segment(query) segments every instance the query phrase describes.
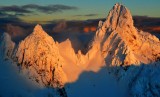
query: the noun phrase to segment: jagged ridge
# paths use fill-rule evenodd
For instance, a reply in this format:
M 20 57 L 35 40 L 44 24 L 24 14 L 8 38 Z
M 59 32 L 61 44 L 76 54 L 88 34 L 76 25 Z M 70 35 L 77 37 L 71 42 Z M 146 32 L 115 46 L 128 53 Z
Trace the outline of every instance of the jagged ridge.
M 159 58 L 160 54 L 159 56 L 160 51 L 156 50 L 160 48 L 158 45 L 159 44 L 159 39 L 152 35 L 146 32 L 140 31 L 136 29 L 133 25 L 133 20 L 130 11 L 124 6 L 118 3 L 110 10 L 110 11 L 108 16 L 105 22 L 100 21 L 98 29 L 94 38 L 94 40 L 91 46 L 93 48 L 98 47 L 100 51 L 101 50 L 103 57 L 105 58 L 106 64 L 111 65 L 129 65 L 134 64 L 136 65 L 142 63 L 150 63 L 155 61 Z M 99 45 L 97 46 L 97 44 L 101 44 Z
M 39 25 L 37 25 L 32 33 L 21 42 L 20 43 L 17 49 L 16 56 L 18 59 L 18 63 L 21 68 L 21 71 L 28 75 L 30 79 L 36 81 L 42 85 L 48 86 L 59 87 L 63 87 L 63 86 L 67 79 L 61 67 L 62 67 L 63 63 L 63 58 L 60 56 L 59 51 L 52 37 L 50 37 L 47 33 L 43 31 L 42 27 Z

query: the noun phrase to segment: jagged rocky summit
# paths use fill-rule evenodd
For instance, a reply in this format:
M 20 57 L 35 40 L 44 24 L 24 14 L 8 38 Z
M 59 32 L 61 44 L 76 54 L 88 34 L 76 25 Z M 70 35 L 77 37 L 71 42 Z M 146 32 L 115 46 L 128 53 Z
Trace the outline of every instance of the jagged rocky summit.
M 101 53 L 105 60 L 107 66 L 108 65 L 114 66 L 127 65 L 132 65 L 130 64 L 138 65 L 142 63 L 148 64 L 158 60 L 160 55 L 160 50 L 159 52 L 160 47 L 159 45 L 160 43 L 158 38 L 153 35 L 152 35 L 147 32 L 145 32 L 141 31 L 134 27 L 134 25 L 132 17 L 130 11 L 124 6 L 118 3 L 110 10 L 105 22 L 100 21 L 99 24 L 98 29 L 94 38 L 94 40 L 91 44 L 91 50 L 94 51 L 97 47 L 101 52 Z
M 27 75 L 32 80 L 36 81 L 36 82 L 41 84 L 41 85 L 57 87 L 63 87 L 63 86 L 67 79 L 65 74 L 62 69 L 63 62 L 63 58 L 61 57 L 59 53 L 59 49 L 57 47 L 55 42 L 52 37 L 47 34 L 42 28 L 40 25 L 37 25 L 34 29 L 33 33 L 32 33 L 22 41 L 20 43 L 18 46 L 16 53 L 16 56 L 18 60 L 18 64 L 21 68 L 21 71 Z

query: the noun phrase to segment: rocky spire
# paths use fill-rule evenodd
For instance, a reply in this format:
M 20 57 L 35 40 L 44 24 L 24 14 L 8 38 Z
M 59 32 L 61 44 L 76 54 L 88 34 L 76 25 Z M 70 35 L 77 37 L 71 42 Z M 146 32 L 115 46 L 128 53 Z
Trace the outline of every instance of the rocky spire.
M 111 9 L 105 23 L 106 28 L 107 27 L 111 27 L 113 29 L 111 30 L 115 30 L 117 27 L 121 27 L 121 28 L 125 26 L 131 25 L 132 27 L 133 23 L 133 22 L 131 14 L 129 10 L 124 6 L 118 3 L 117 4 L 116 3 L 112 9 Z
M 48 36 L 46 32 L 45 32 L 40 24 L 38 24 L 34 27 L 33 34 L 35 34 L 41 36 L 46 36 L 47 35 Z
M 17 49 L 16 56 L 18 59 L 18 65 L 22 68 L 21 71 L 29 76 L 29 78 L 37 82 L 42 85 L 48 86 L 49 85 L 55 87 L 62 87 L 66 81 L 67 79 L 64 72 L 63 73 L 62 67 L 63 63 L 63 59 L 59 53 L 58 46 L 57 48 L 56 44 L 51 36 L 50 36 L 44 31 L 40 25 L 37 25 L 34 29 L 33 33 L 32 33 L 22 41 L 19 45 Z M 62 75 L 64 76 L 59 76 Z
M 41 25 L 39 24 L 37 24 L 34 29 L 34 32 L 43 31 L 43 29 Z
M 121 3 L 116 3 L 111 10 L 110 10 L 105 22 L 104 23 L 101 21 L 99 22 L 99 26 L 97 31 L 96 33 L 96 37 L 102 39 L 104 36 L 107 31 L 108 33 L 120 28 L 124 29 L 128 27 L 134 28 L 133 27 L 133 21 L 132 16 L 130 12 L 125 6 L 120 4 Z
M 113 7 L 110 11 L 107 17 L 105 22 L 100 21 L 99 24 L 98 30 L 96 32 L 96 37 L 95 35 L 94 40 L 91 44 L 92 49 L 90 49 L 89 53 L 95 52 L 95 50 L 100 50 L 104 58 L 105 58 L 106 64 L 111 65 L 128 65 L 132 64 L 149 63 L 154 62 L 160 56 L 159 54 L 160 50 L 159 52 L 156 48 L 160 49 L 160 47 L 156 44 L 160 44 L 158 38 L 146 32 L 140 31 L 135 28 L 133 24 L 133 21 L 132 16 L 129 10 L 124 6 L 118 3 L 113 6 Z M 146 49 L 150 51 L 152 51 L 148 53 L 146 50 Z

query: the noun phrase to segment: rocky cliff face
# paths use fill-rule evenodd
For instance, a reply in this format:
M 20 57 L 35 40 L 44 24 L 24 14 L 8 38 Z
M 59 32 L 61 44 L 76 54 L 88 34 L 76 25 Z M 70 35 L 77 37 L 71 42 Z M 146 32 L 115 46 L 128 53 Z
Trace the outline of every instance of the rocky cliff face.
M 34 29 L 33 33 L 32 33 L 21 42 L 20 43 L 17 49 L 16 56 L 18 60 L 18 64 L 21 68 L 21 71 L 27 75 L 31 79 L 42 85 L 48 86 L 59 87 L 63 87 L 63 86 L 67 79 L 65 74 L 62 69 L 63 62 L 63 58 L 60 56 L 59 51 L 52 37 L 50 37 L 47 33 L 43 31 L 42 27 L 39 25 L 37 25 Z
M 152 35 L 146 32 L 140 31 L 134 27 L 133 22 L 133 20 L 130 12 L 126 7 L 122 5 L 117 3 L 110 11 L 108 16 L 105 22 L 100 21 L 99 24 L 98 29 L 94 38 L 94 40 L 91 45 L 92 49 L 91 47 L 92 52 L 94 47 L 101 51 L 102 55 L 105 59 L 107 65 L 111 65 L 113 66 L 118 65 L 116 66 L 123 65 L 129 65 L 133 64 L 137 65 L 141 63 L 150 63 L 155 61 L 160 58 L 159 57 L 160 55 L 159 56 L 160 51 L 157 49 L 160 49 L 160 48 L 158 45 L 160 44 L 159 39 Z

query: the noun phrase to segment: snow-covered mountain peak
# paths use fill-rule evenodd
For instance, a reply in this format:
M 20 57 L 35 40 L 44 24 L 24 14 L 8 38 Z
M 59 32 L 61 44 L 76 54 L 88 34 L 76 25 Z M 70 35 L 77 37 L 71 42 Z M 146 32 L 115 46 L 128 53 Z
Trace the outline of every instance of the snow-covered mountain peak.
M 105 22 L 100 21 L 99 24 L 98 29 L 96 32 L 96 36 L 95 36 L 91 46 L 93 48 L 89 51 L 96 52 L 94 51 L 98 48 L 102 52 L 102 56 L 104 56 L 107 65 L 129 65 L 133 64 L 137 65 L 141 63 L 145 63 L 146 64 L 156 61 L 159 57 L 160 56 L 159 51 L 155 48 L 160 48 L 158 45 L 160 43 L 158 38 L 157 38 L 153 35 L 150 34 L 146 32 L 140 31 L 136 28 L 135 29 L 134 24 L 131 13 L 130 12 L 126 7 L 118 3 L 113 6 L 113 7 L 110 11 L 107 17 Z M 147 52 L 146 49 L 150 51 L 152 52 Z
M 104 37 L 106 33 L 108 33 L 116 31 L 117 33 L 121 33 L 123 31 L 119 31 L 122 30 L 131 29 L 131 30 L 135 29 L 133 23 L 133 21 L 132 16 L 130 12 L 125 6 L 120 4 L 121 3 L 116 3 L 111 10 L 110 10 L 108 15 L 105 21 L 104 22 L 100 21 L 98 27 L 98 29 L 96 33 L 95 40 L 101 41 Z M 136 31 L 131 31 L 134 32 Z
M 34 29 L 34 31 L 39 31 L 43 30 L 42 26 L 39 24 L 37 24 Z
M 28 75 L 30 79 L 31 79 L 42 85 L 48 86 L 49 85 L 55 87 L 62 87 L 67 79 L 61 67 L 62 67 L 63 63 L 63 59 L 60 54 L 57 46 L 52 37 L 47 34 L 42 28 L 40 25 L 37 25 L 32 33 L 28 36 L 21 42 L 20 43 L 17 49 L 16 56 L 18 58 L 18 62 L 19 66 L 23 69 L 21 71 Z
M 107 18 L 105 22 L 105 26 L 107 27 L 111 27 L 112 30 L 114 30 L 119 27 L 122 28 L 126 27 L 127 26 L 133 26 L 133 21 L 132 16 L 130 12 L 125 6 L 118 3 L 117 4 L 116 3 L 112 9 L 111 9 Z
M 48 33 L 45 32 L 40 24 L 38 24 L 34 27 L 33 34 L 36 34 L 40 36 L 46 35 Z
M 47 32 L 44 31 L 41 25 L 37 24 L 33 30 L 33 32 L 27 37 L 26 37 L 24 41 L 31 41 L 35 44 L 42 42 L 43 42 L 47 44 L 49 44 L 53 46 L 56 46 L 55 43 L 54 39 L 49 35 L 48 36 Z

